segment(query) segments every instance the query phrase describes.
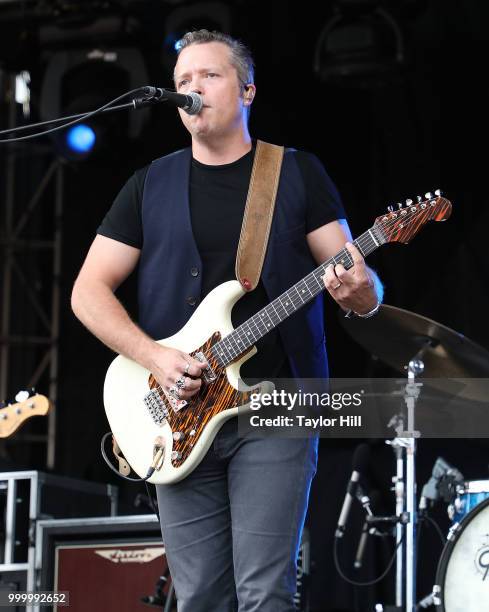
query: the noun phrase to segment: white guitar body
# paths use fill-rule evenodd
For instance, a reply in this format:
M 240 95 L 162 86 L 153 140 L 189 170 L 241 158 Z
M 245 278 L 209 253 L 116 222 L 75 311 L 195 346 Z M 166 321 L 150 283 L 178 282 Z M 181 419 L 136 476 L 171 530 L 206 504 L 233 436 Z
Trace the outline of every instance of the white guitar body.
M 104 386 L 104 401 L 107 417 L 113 434 L 127 462 L 139 476 L 145 477 L 153 461 L 156 440 L 162 440 L 165 448 L 164 459 L 148 481 L 157 484 L 167 484 L 179 481 L 189 474 L 201 461 L 223 423 L 238 414 L 238 406 L 220 411 L 209 419 L 183 463 L 176 466 L 171 453 L 177 445 L 173 437 L 173 432 L 168 420 L 160 424 L 155 423 L 143 399 L 150 390 L 149 381 L 151 373 L 130 359 L 119 355 L 111 364 L 107 373 Z M 162 345 L 179 349 L 191 354 L 208 341 L 215 332 L 220 332 L 222 339 L 233 331 L 231 316 L 232 307 L 245 294 L 238 281 L 229 281 L 220 285 L 209 293 L 183 328 L 176 335 L 157 341 Z M 257 352 L 253 346 L 248 352 L 225 369 L 228 383 L 237 391 L 241 364 Z M 267 381 L 252 389 L 239 381 L 239 392 L 253 391 L 259 393 L 270 393 L 273 389 L 273 384 Z M 250 410 L 249 401 L 239 407 L 240 413 Z M 192 410 L 191 402 L 179 411 L 179 415 Z

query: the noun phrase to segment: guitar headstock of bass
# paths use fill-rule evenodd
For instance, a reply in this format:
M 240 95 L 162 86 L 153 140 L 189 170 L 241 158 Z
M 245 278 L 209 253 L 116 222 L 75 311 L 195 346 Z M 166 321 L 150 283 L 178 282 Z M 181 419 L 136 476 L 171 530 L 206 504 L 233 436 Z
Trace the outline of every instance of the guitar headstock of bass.
M 33 416 L 43 416 L 47 414 L 51 407 L 51 403 L 47 397 L 37 394 L 31 396 L 26 392 L 20 392 L 16 397 L 17 401 L 0 409 L 0 438 L 6 438 L 13 434 L 27 419 Z
M 374 226 L 379 233 L 385 240 L 385 242 L 400 242 L 406 244 L 413 238 L 428 221 L 443 221 L 449 218 L 452 208 L 451 202 L 442 196 L 440 190 L 436 190 L 434 194 L 430 192 L 426 193 L 424 197 L 418 196 L 416 202 L 410 199 L 406 200 L 405 204 L 399 203 L 397 207 L 389 206 L 386 214 L 376 218 Z

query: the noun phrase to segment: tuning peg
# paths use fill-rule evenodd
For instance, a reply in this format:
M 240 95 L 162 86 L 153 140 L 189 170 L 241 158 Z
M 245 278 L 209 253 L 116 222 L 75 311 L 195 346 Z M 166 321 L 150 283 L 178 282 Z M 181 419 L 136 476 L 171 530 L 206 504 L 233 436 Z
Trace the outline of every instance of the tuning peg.
M 431 192 L 427 192 L 425 195 L 425 198 L 429 200 L 434 198 L 433 194 Z
M 21 403 L 25 401 L 30 397 L 29 392 L 24 390 L 25 391 L 20 391 L 16 394 L 15 398 L 16 402 Z
M 408 207 L 412 205 L 413 204 L 413 200 L 411 199 L 406 199 L 406 206 L 408 206 Z
M 422 197 L 418 195 L 419 196 L 415 196 L 417 197 L 417 201 L 418 203 L 422 202 Z
M 392 213 L 394 209 L 392 205 L 389 205 L 387 208 L 388 212 L 391 212 Z
M 435 190 L 435 195 L 439 197 L 442 196 L 442 193 L 440 189 Z
M 403 206 L 402 202 L 399 202 L 397 203 L 398 209 L 401 209 Z

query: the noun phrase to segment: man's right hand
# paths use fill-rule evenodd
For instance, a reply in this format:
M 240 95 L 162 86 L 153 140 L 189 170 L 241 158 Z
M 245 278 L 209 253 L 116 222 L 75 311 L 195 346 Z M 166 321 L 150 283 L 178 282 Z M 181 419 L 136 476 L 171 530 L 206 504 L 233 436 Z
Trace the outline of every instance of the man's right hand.
M 180 400 L 188 400 L 199 391 L 202 383 L 201 375 L 203 370 L 208 366 L 207 362 L 200 362 L 188 354 L 177 349 L 162 346 L 157 344 L 157 348 L 152 357 L 152 364 L 151 371 L 154 377 L 168 395 L 170 389 L 176 389 Z M 183 387 L 176 384 L 178 380 L 183 380 Z

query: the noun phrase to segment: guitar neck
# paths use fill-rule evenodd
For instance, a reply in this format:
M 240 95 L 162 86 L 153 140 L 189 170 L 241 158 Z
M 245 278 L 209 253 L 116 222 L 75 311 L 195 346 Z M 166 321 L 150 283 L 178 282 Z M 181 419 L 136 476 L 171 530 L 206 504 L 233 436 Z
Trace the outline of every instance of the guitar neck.
M 318 295 L 324 288 L 323 277 L 329 265 L 342 264 L 347 270 L 353 266 L 353 260 L 347 249 L 343 248 L 337 254 L 326 261 L 250 318 L 213 346 L 212 351 L 213 356 L 222 367 L 226 367 L 254 344 L 258 340 L 264 336 L 291 315 Z M 380 228 L 373 226 L 356 239 L 353 243 L 365 258 L 387 241 Z

